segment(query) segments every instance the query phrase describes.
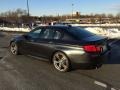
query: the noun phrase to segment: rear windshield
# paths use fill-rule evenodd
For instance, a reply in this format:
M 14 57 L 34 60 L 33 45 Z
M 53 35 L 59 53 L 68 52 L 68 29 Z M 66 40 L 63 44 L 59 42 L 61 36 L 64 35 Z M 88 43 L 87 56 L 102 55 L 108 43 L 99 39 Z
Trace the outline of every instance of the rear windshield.
M 94 35 L 96 35 L 82 28 L 78 27 L 70 27 L 69 29 L 68 27 L 68 32 L 69 32 L 73 35 L 79 39 L 81 39 L 89 37 Z

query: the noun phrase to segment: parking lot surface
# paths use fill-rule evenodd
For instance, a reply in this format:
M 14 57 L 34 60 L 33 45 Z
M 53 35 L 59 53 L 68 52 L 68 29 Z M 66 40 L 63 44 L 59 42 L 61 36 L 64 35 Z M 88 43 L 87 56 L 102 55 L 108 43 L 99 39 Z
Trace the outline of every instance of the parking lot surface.
M 15 56 L 10 53 L 8 49 L 10 39 L 14 36 L 19 34 L 13 33 L 15 34 L 12 33 L 0 32 L 0 90 L 113 90 L 120 90 L 120 42 L 119 40 L 111 44 L 112 50 L 111 48 L 111 52 L 109 56 L 109 60 L 105 62 L 103 66 L 102 67 L 98 69 L 88 70 L 83 70 L 79 69 L 79 68 L 66 73 L 61 73 L 55 70 L 52 64 L 27 56 L 21 55 Z M 110 44 L 112 42 L 111 40 Z

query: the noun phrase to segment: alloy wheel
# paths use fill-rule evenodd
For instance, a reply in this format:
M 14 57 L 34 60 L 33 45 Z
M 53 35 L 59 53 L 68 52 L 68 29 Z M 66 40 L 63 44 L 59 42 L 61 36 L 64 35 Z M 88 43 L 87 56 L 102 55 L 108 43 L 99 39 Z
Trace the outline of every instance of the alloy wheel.
M 16 43 L 14 42 L 12 42 L 10 48 L 11 51 L 13 55 L 17 55 L 18 53 L 18 48 Z
M 63 72 L 67 72 L 69 69 L 69 61 L 65 54 L 62 53 L 62 52 L 58 52 L 54 54 L 53 59 L 53 63 L 55 68 L 59 71 Z

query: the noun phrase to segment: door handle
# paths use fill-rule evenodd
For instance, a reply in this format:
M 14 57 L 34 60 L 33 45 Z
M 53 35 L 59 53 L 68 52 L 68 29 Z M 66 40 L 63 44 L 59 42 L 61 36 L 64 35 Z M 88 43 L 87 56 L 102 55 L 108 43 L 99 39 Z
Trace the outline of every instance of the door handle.
M 47 43 L 51 44 L 54 42 L 51 41 Z
M 34 40 L 32 39 L 29 41 L 34 42 Z

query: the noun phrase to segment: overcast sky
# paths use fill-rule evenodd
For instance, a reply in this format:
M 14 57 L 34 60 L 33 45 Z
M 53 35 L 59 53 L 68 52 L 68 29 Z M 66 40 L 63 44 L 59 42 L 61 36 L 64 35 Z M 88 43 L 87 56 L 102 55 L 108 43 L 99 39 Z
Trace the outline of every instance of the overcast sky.
M 44 15 L 50 15 L 67 14 L 71 14 L 72 12 L 72 4 L 74 4 L 73 9 L 74 12 L 77 11 L 81 12 L 81 14 L 101 13 L 105 13 L 109 14 L 107 13 L 118 14 L 116 13 L 120 12 L 120 0 L 29 0 L 30 11 L 31 15 L 39 16 Z M 26 4 L 27 0 L 0 0 L 0 12 L 4 12 L 10 10 L 14 10 L 18 8 L 26 9 Z

